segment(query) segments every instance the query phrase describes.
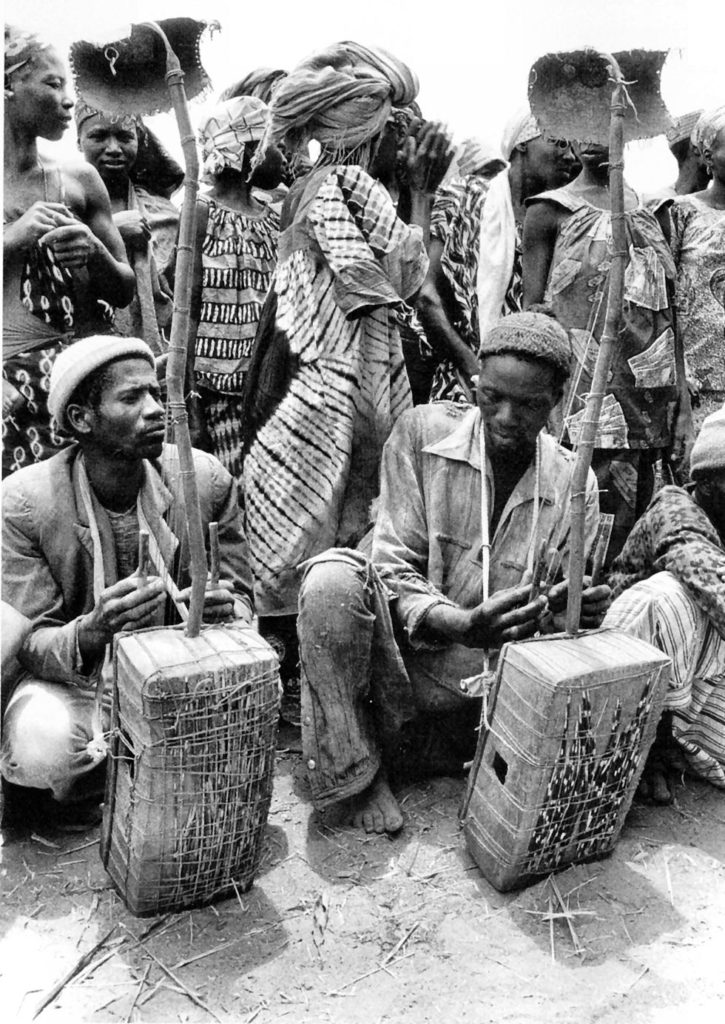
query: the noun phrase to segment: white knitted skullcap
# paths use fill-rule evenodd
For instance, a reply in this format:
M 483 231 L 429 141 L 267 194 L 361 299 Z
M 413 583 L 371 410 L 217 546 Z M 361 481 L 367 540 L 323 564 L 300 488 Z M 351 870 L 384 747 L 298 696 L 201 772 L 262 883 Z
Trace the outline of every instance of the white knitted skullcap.
M 146 359 L 151 365 L 155 365 L 153 352 L 142 339 L 103 335 L 86 337 L 73 343 L 59 354 L 51 370 L 48 403 L 49 411 L 59 425 L 63 426 L 66 408 L 70 398 L 75 390 L 87 376 L 106 364 L 120 358 L 130 358 L 134 357 Z

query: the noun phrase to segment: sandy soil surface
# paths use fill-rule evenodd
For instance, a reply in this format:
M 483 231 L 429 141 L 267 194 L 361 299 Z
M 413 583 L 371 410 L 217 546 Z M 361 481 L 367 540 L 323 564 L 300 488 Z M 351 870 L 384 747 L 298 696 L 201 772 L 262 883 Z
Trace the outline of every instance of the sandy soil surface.
M 379 1024 L 576 1022 L 580 1024 L 721 1024 L 725 1017 L 725 798 L 707 785 L 683 779 L 672 806 L 660 808 L 635 803 L 612 858 L 572 868 L 523 891 L 501 895 L 486 882 L 467 853 L 457 819 L 463 780 L 443 778 L 405 788 L 401 794 L 408 824 L 394 840 L 323 826 L 310 806 L 299 753 L 280 749 L 261 872 L 249 892 L 204 908 L 155 919 L 134 919 L 113 889 L 99 859 L 98 829 L 81 835 L 5 833 L 0 873 L 0 1011 L 3 1021 L 29 1021 L 45 996 L 115 926 L 88 965 L 53 998 L 37 1019 L 45 1022 L 208 1021 L 302 1024 Z

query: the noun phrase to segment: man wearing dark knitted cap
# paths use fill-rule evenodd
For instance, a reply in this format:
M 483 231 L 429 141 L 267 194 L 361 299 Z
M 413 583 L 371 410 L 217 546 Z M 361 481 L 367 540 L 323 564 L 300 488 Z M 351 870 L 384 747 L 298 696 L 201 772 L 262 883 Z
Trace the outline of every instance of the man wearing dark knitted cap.
M 88 788 L 86 775 L 105 760 L 104 728 L 93 698 L 108 676 L 110 643 L 119 631 L 179 622 L 189 600 L 189 554 L 178 450 L 165 442 L 164 418 L 151 348 L 141 339 L 97 335 L 74 343 L 58 355 L 52 371 L 47 405 L 58 426 L 76 442 L 49 459 L 16 472 L 3 485 L 2 602 L 25 618 L 27 633 L 18 655 L 17 669 L 3 674 L 3 729 L 0 774 L 15 786 L 52 792 L 53 801 L 45 803 L 44 816 L 78 821 L 72 799 Z M 206 590 L 204 620 L 252 619 L 251 576 L 234 481 L 215 457 L 196 451 L 194 465 L 205 534 L 211 521 L 219 523 L 220 575 L 219 584 Z M 139 530 L 149 535 L 149 564 L 141 579 L 138 568 Z M 16 805 L 31 802 L 27 789 L 16 791 Z
M 569 374 L 570 346 L 565 331 L 545 313 L 530 312 L 504 317 L 485 334 L 480 350 L 476 408 L 444 402 L 418 406 L 402 415 L 384 448 L 380 497 L 369 559 L 362 550 L 332 549 L 308 562 L 300 596 L 299 630 L 302 673 L 302 739 L 313 799 L 317 809 L 335 808 L 336 815 L 368 832 L 395 832 L 403 826 L 403 815 L 390 787 L 398 779 L 460 771 L 474 754 L 483 688 L 482 667 L 486 656 L 493 667 L 501 644 L 559 627 L 568 584 L 564 578 L 545 595 L 531 596 L 528 581 L 540 546 L 557 549 L 566 572 L 569 540 L 568 487 L 574 457 L 543 431 Z M 598 626 L 608 606 L 608 587 L 587 587 L 583 597 L 582 625 Z M 595 477 L 590 471 L 586 496 L 586 538 L 590 547 L 598 526 L 598 495 Z M 488 600 L 483 600 L 482 548 L 489 541 Z

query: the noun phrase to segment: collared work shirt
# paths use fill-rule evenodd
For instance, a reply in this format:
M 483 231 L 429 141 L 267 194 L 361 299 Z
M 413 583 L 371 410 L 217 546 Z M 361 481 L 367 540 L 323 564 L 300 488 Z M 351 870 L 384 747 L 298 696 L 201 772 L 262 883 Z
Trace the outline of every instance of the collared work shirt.
M 72 445 L 54 457 L 13 474 L 3 483 L 2 598 L 33 623 L 19 658 L 24 668 L 39 679 L 87 687 L 93 684 L 101 661 L 84 667 L 78 648 L 78 624 L 94 607 L 94 547 L 79 484 L 78 445 Z M 241 617 L 252 620 L 252 584 L 246 539 L 243 533 L 233 480 L 217 459 L 207 453 L 194 451 L 194 462 L 205 537 L 210 521 L 218 522 L 220 547 L 220 576 L 232 582 Z M 177 447 L 165 444 L 161 460 L 144 462 L 145 477 L 140 496 L 142 508 L 164 565 L 171 570 L 180 590 L 189 584 L 190 556 Z M 95 509 L 100 534 L 106 587 L 119 579 L 113 536 L 107 514 L 99 506 Z
M 417 407 L 401 416 L 385 446 L 382 463 L 381 496 L 373 540 L 372 561 L 394 597 L 395 614 L 411 648 L 406 659 L 411 677 L 419 671 L 447 687 L 458 689 L 462 678 L 481 672 L 483 651 L 452 644 L 431 643 L 425 635 L 424 621 L 431 608 L 440 602 L 471 609 L 483 600 L 479 410 L 442 402 Z M 533 528 L 537 469 L 535 459 L 518 482 L 504 508 L 491 541 L 489 595 L 519 584 L 542 541 L 561 552 L 563 567 L 567 568 L 570 530 L 569 483 L 576 456 L 559 445 L 551 435 L 540 434 L 538 446 L 539 508 L 535 532 Z M 598 492 L 595 475 L 590 469 L 587 483 L 585 525 L 587 552 L 594 542 L 599 518 Z M 489 516 L 494 504 L 494 486 L 491 465 L 486 465 Z

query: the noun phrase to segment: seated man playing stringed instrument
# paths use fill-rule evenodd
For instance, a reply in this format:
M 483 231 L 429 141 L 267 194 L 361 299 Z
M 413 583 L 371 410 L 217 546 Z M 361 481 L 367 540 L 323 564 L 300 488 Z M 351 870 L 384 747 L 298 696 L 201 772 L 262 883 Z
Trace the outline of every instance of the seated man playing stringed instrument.
M 70 799 L 78 779 L 103 761 L 105 750 L 100 700 L 94 698 L 108 669 L 110 645 L 118 632 L 182 621 L 190 598 L 189 547 L 177 447 L 164 443 L 164 418 L 151 348 L 141 339 L 97 336 L 77 342 L 58 356 L 52 371 L 48 404 L 56 421 L 76 442 L 47 461 L 18 471 L 5 481 L 3 492 L 2 599 L 29 621 L 29 632 L 18 654 L 20 674 L 3 680 L 3 739 L 0 754 L 0 774 L 16 785 L 51 791 L 56 802 Z M 194 464 L 205 536 L 212 521 L 219 525 L 219 582 L 205 592 L 204 621 L 252 620 L 252 584 L 234 481 L 214 456 L 195 450 Z M 148 573 L 142 573 L 138 563 L 139 531 L 148 533 Z
M 501 644 L 558 628 L 568 589 L 565 579 L 543 594 L 528 581 L 536 575 L 542 547 L 548 554 L 547 585 L 557 579 L 556 562 L 568 567 L 569 527 L 569 483 L 574 457 L 543 430 L 567 380 L 571 352 L 566 332 L 549 316 L 532 311 L 503 318 L 485 334 L 480 350 L 476 408 L 438 402 L 403 413 L 384 448 L 380 500 L 369 559 L 360 550 L 332 549 L 308 561 L 300 596 L 298 625 L 302 672 L 302 741 L 315 807 L 336 807 L 349 822 L 369 832 L 396 832 L 404 821 L 388 780 L 389 772 L 411 776 L 459 771 L 474 754 L 486 659 L 493 665 Z M 609 588 L 587 586 L 583 594 L 581 624 L 588 627 L 599 626 L 608 605 Z M 586 547 L 592 547 L 599 519 L 596 479 L 590 470 L 585 496 Z M 483 581 L 483 546 L 489 547 L 489 575 Z

